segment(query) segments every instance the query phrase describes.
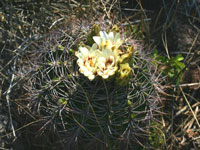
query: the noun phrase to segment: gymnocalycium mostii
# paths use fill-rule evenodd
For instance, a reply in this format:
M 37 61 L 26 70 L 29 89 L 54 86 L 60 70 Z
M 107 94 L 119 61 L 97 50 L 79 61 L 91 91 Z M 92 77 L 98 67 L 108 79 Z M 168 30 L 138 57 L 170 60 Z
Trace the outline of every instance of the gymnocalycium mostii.
M 55 143 L 59 143 L 70 149 L 93 149 L 97 146 L 99 150 L 107 148 L 114 149 L 135 149 L 138 143 L 146 144 L 142 141 L 148 140 L 147 133 L 149 121 L 154 117 L 154 111 L 157 107 L 156 92 L 153 85 L 154 81 L 154 76 L 149 68 L 149 64 L 142 55 L 139 50 L 135 49 L 133 44 L 129 44 L 126 39 L 122 40 L 119 36 L 123 34 L 115 30 L 97 30 L 100 32 L 83 32 L 84 39 L 91 37 L 89 41 L 81 43 L 75 43 L 71 39 L 64 36 L 63 32 L 56 34 L 52 34 L 37 51 L 30 51 L 37 56 L 37 61 L 33 61 L 28 65 L 39 68 L 25 83 L 25 87 L 29 96 L 25 100 L 21 105 L 28 104 L 25 108 L 30 109 L 27 117 L 40 119 L 38 126 L 41 126 L 40 133 L 48 135 L 49 129 L 59 138 L 50 139 Z M 96 26 L 90 31 L 101 27 Z M 69 33 L 69 31 L 64 32 Z
M 142 133 L 145 129 L 141 122 L 143 120 L 150 114 L 146 113 L 149 111 L 147 107 L 151 107 L 150 101 L 155 98 L 151 97 L 154 93 L 153 85 L 150 72 L 148 70 L 148 64 L 141 56 L 139 52 L 134 53 L 134 45 L 126 46 L 122 45 L 127 40 L 121 40 L 119 30 L 115 30 L 113 29 L 107 32 L 99 30 L 99 27 L 95 26 L 92 30 L 95 28 L 100 32 L 92 36 L 93 41 L 90 45 L 82 44 L 75 53 L 77 59 L 77 63 L 79 67 L 79 72 L 89 79 L 83 80 L 88 84 L 82 84 L 83 96 L 85 93 L 86 98 L 85 98 L 89 105 L 91 110 L 90 115 L 91 113 L 90 119 L 97 123 L 91 122 L 91 126 L 96 128 L 90 128 L 91 134 L 97 132 L 97 126 L 99 126 L 98 134 L 104 136 L 113 142 L 108 144 L 111 144 L 113 147 L 113 143 L 125 134 L 126 130 L 132 130 L 133 128 L 132 136 Z M 143 138 L 144 137 L 136 136 L 132 139 L 135 143 L 138 137 Z M 139 122 L 140 126 L 135 125 Z M 132 125 L 128 124 L 132 121 Z

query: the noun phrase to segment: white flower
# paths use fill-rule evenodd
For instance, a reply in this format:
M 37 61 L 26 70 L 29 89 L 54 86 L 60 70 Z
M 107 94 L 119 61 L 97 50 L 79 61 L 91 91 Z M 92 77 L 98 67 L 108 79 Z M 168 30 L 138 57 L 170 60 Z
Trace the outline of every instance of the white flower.
M 79 51 L 74 54 L 78 57 L 77 63 L 80 67 L 79 71 L 91 80 L 92 80 L 98 75 L 102 77 L 104 79 L 106 79 L 115 74 L 118 69 L 118 63 L 120 59 L 119 48 L 123 42 L 120 38 L 120 34 L 118 33 L 111 32 L 107 34 L 107 33 L 103 31 L 99 31 L 100 36 L 94 36 L 93 38 L 95 42 L 92 47 L 79 47 Z
M 117 51 L 113 51 L 109 49 L 102 49 L 104 50 L 100 51 L 99 56 L 97 62 L 97 74 L 103 78 L 106 79 L 110 76 L 114 75 L 117 69 L 118 69 L 117 65 L 119 57 L 117 53 L 115 52 Z
M 94 36 L 93 39 L 99 47 L 99 49 L 106 49 L 104 48 L 115 50 L 119 48 L 123 42 L 120 38 L 120 33 L 117 33 L 109 32 L 109 34 L 105 33 L 107 32 L 101 31 L 99 32 L 100 36 Z
M 96 44 L 92 44 L 94 45 L 90 48 L 83 47 L 79 47 L 79 51 L 74 54 L 78 57 L 77 64 L 78 64 L 80 68 L 79 71 L 87 77 L 90 79 L 88 80 L 93 80 L 95 77 L 97 73 L 96 68 L 96 64 L 97 58 L 96 56 L 98 51 L 97 50 L 97 46 Z

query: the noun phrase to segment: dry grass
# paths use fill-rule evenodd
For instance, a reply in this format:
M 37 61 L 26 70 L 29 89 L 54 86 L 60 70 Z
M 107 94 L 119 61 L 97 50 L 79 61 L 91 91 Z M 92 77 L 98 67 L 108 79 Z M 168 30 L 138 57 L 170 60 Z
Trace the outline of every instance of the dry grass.
M 0 36 L 2 40 L 0 42 L 0 91 L 1 103 L 5 105 L 3 108 L 8 114 L 10 121 L 9 127 L 5 134 L 0 135 L 0 139 L 9 135 L 13 136 L 13 142 L 18 144 L 18 141 L 26 139 L 28 135 L 37 136 L 38 134 L 33 133 L 21 134 L 24 132 L 30 132 L 29 126 L 37 131 L 40 120 L 34 116 L 30 110 L 19 104 L 22 98 L 27 99 L 28 96 L 22 88 L 23 83 L 39 68 L 27 65 L 34 60 L 31 54 L 31 50 L 38 48 L 40 39 L 45 39 L 49 34 L 57 30 L 62 31 L 64 25 L 73 33 L 77 33 L 80 27 L 87 31 L 94 23 L 99 24 L 103 27 L 111 26 L 117 24 L 123 32 L 127 32 L 138 43 L 138 47 L 141 48 L 151 57 L 152 52 L 155 47 L 164 55 L 169 58 L 178 53 L 183 54 L 185 63 L 188 69 L 184 70 L 184 74 L 180 86 L 173 83 L 162 82 L 164 77 L 160 76 L 160 72 L 159 67 L 155 69 L 158 75 L 158 84 L 154 84 L 160 93 L 158 96 L 161 101 L 162 105 L 161 117 L 156 118 L 158 124 L 154 125 L 159 130 L 153 131 L 157 134 L 161 134 L 164 141 L 154 144 L 152 149 L 168 149 L 166 150 L 181 149 L 185 150 L 194 148 L 196 150 L 200 149 L 200 127 L 199 123 L 200 117 L 199 109 L 200 91 L 200 67 L 199 69 L 200 61 L 199 47 L 200 35 L 200 10 L 199 3 L 195 0 L 186 0 L 182 1 L 174 0 L 170 2 L 163 0 L 161 6 L 156 10 L 146 10 L 145 3 L 134 3 L 116 0 L 102 0 L 95 2 L 91 0 L 85 0 L 53 1 L 42 2 L 30 1 L 23 2 L 18 0 L 12 2 L 5 0 L 0 2 L 3 5 L 0 8 Z M 51 142 L 51 138 L 46 137 L 43 142 Z M 40 144 L 39 147 L 48 149 L 50 148 Z M 134 24 L 135 32 L 129 30 Z M 30 117 L 21 118 L 23 113 Z M 27 145 L 31 143 L 31 138 L 30 141 L 24 141 Z M 42 138 L 38 137 L 38 144 Z M 7 147 L 11 146 L 8 143 Z M 30 57 L 24 57 L 25 55 Z

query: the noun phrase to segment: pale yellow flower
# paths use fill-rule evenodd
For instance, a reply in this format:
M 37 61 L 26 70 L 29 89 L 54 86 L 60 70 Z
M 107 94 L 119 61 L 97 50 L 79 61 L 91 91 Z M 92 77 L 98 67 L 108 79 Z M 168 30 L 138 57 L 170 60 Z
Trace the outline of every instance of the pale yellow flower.
M 120 69 L 118 70 L 119 76 L 117 79 L 117 83 L 121 85 L 125 85 L 128 81 L 128 77 L 130 76 L 131 72 L 131 68 L 128 63 L 123 63 L 125 64 L 120 64 Z
M 97 59 L 98 57 L 96 56 L 98 51 L 97 50 L 97 46 L 96 44 L 92 44 L 94 45 L 90 48 L 82 47 L 80 47 L 78 52 L 77 52 L 74 54 L 78 57 L 77 64 L 78 64 L 80 68 L 79 71 L 85 76 L 89 78 L 89 80 L 93 80 L 95 77 L 97 73 L 96 68 L 97 70 L 96 65 Z
M 131 69 L 128 63 L 124 63 L 126 64 L 120 64 L 120 70 L 119 68 L 120 77 L 118 77 L 122 79 L 128 77 L 130 75 L 131 71 Z
M 129 61 L 133 54 L 134 50 L 134 46 L 130 46 L 130 48 L 129 46 L 127 52 L 121 54 L 119 61 L 121 63 L 129 62 Z
M 107 79 L 110 76 L 114 75 L 117 69 L 118 69 L 117 65 L 119 57 L 116 51 L 113 51 L 109 49 L 104 49 L 101 51 L 99 51 L 99 56 L 97 62 L 97 74 L 103 78 L 103 79 Z
M 120 33 L 109 32 L 108 35 L 106 32 L 102 31 L 99 32 L 100 36 L 94 36 L 93 39 L 99 47 L 99 49 L 110 49 L 115 50 L 119 48 L 122 44 L 123 42 L 120 38 Z

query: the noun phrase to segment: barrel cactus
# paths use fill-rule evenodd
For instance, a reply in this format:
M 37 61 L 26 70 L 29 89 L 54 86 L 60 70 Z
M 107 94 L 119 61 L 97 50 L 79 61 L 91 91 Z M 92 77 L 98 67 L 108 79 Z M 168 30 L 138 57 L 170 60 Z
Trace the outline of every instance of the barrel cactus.
M 34 59 L 30 64 L 32 71 L 29 72 L 29 77 L 24 85 L 28 96 L 24 99 L 23 103 L 28 111 L 29 116 L 37 122 L 39 135 L 48 135 L 48 133 L 54 134 L 49 141 L 56 143 L 66 149 L 138 149 L 146 144 L 148 129 L 150 122 L 154 117 L 154 112 L 157 108 L 156 90 L 154 88 L 154 77 L 150 68 L 149 62 L 144 58 L 142 52 L 132 43 L 128 41 L 132 37 L 127 37 L 116 28 L 102 29 L 96 24 L 92 29 L 87 32 L 77 31 L 79 33 L 74 35 L 69 32 L 55 32 L 47 37 L 39 47 L 38 51 L 32 51 L 31 59 L 35 55 Z

